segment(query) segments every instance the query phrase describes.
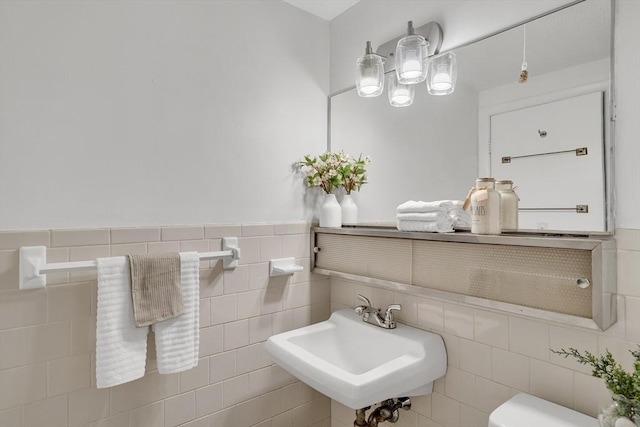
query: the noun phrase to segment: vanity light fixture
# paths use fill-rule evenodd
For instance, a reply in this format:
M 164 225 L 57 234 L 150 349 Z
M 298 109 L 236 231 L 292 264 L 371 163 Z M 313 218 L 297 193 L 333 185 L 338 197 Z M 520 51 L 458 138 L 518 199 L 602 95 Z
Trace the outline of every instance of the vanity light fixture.
M 429 58 L 427 74 L 427 83 L 428 93 L 432 95 L 446 95 L 450 94 L 454 91 L 457 77 L 457 63 L 455 53 L 451 52 L 446 53 Z
M 356 87 L 359 96 L 364 97 L 377 97 L 383 92 L 384 86 L 384 58 L 376 53 L 373 53 L 370 41 L 366 41 L 366 46 L 365 55 L 357 59 Z
M 413 103 L 414 93 L 414 85 L 403 84 L 398 81 L 397 73 L 390 73 L 388 79 L 389 79 L 388 86 L 388 95 L 390 104 L 395 107 L 405 107 L 409 106 Z
M 438 23 L 430 22 L 417 28 L 413 28 L 413 23 L 409 20 L 406 33 L 379 46 L 374 54 L 371 48 L 371 43 L 367 41 L 367 48 L 364 56 L 358 59 L 357 64 L 356 86 L 359 97 L 372 97 L 380 95 L 383 90 L 384 80 L 378 73 L 389 74 L 388 89 L 389 101 L 392 106 L 402 107 L 411 105 L 413 101 L 414 89 L 413 85 L 427 80 L 428 93 L 435 95 L 444 95 L 452 93 L 455 89 L 456 77 L 456 58 L 453 52 L 438 55 L 443 39 L 442 29 Z M 394 68 L 384 70 L 385 58 L 389 60 L 387 64 Z
M 404 84 L 416 84 L 425 80 L 426 76 L 426 68 L 427 49 L 429 42 L 422 36 L 415 33 L 412 21 L 408 21 L 407 35 L 397 42 L 395 56 L 395 65 L 399 83 Z

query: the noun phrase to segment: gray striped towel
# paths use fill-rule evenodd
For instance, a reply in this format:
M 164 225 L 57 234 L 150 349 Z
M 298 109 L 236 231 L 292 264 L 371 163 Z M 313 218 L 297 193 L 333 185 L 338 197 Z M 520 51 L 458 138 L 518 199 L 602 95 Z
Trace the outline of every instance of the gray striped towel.
M 154 254 L 128 255 L 131 275 L 131 291 L 135 324 L 138 327 L 147 326 L 158 322 L 176 317 L 184 313 L 185 309 L 183 300 L 180 276 L 181 265 L 179 253 L 169 253 L 165 254 Z

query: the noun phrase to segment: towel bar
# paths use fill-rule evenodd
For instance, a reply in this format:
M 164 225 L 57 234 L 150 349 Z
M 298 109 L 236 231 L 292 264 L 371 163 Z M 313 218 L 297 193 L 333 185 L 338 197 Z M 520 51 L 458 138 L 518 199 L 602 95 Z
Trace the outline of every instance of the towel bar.
M 93 270 L 97 269 L 97 264 L 96 260 L 69 262 L 52 263 L 46 264 L 46 247 L 42 246 L 34 246 L 32 247 L 21 247 L 19 253 L 20 257 L 19 262 L 19 289 L 23 290 L 44 288 L 46 285 L 46 273 L 68 272 L 72 271 Z M 224 269 L 237 268 L 240 257 L 240 250 L 238 246 L 238 239 L 234 237 L 223 238 L 223 250 L 215 252 L 203 252 L 198 254 L 201 261 L 220 259 L 224 260 Z
M 503 164 L 510 163 L 514 159 L 532 157 L 542 156 L 549 155 L 574 152 L 576 156 L 586 156 L 588 153 L 587 147 L 580 147 L 575 149 L 551 152 L 548 152 L 532 154 L 516 156 L 505 156 L 500 159 Z

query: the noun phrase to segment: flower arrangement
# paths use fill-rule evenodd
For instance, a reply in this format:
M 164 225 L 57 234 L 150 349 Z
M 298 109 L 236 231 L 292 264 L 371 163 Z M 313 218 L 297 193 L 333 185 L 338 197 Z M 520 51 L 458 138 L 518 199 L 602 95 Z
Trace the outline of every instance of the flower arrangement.
M 363 158 L 361 154 L 358 159 L 356 159 L 346 154 L 346 160 L 340 171 L 343 181 L 343 186 L 347 194 L 350 195 L 352 191 L 359 191 L 362 185 L 367 184 L 366 165 L 371 162 L 371 158 L 368 155 Z
M 612 407 L 616 410 L 601 414 L 610 419 L 614 416 L 626 417 L 631 421 L 640 422 L 640 345 L 638 345 L 638 349 L 629 351 L 634 356 L 633 368 L 633 372 L 626 372 L 619 363 L 616 362 L 611 353 L 607 350 L 605 355 L 596 356 L 586 350 L 583 355 L 573 347 L 568 350 L 562 349 L 560 351 L 552 350 L 551 351 L 566 358 L 570 356 L 574 357 L 580 364 L 589 365 L 593 368 L 592 372 L 592 376 L 604 379 L 606 386 L 613 396 L 615 402 Z M 601 419 L 601 425 L 609 425 L 605 422 Z
M 369 155 L 363 158 L 362 155 L 356 159 L 342 151 L 338 153 L 326 152 L 316 157 L 305 156 L 304 160 L 297 162 L 297 167 L 305 173 L 305 182 L 308 188 L 320 187 L 325 193 L 330 194 L 337 188 L 344 188 L 347 194 L 351 194 L 353 190 L 359 191 L 362 185 L 367 182 L 366 165 L 371 162 Z

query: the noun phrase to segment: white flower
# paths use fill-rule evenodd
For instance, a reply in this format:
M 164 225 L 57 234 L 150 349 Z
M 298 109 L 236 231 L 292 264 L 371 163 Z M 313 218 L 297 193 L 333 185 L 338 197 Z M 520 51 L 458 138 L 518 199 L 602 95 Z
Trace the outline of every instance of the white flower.
M 306 183 L 308 187 L 320 187 L 328 194 L 332 193 L 335 188 L 343 187 L 348 195 L 354 190 L 359 190 L 362 184 L 366 183 L 366 175 L 363 167 L 372 160 L 368 155 L 363 160 L 362 155 L 357 159 L 342 151 L 338 153 L 326 152 L 316 157 L 305 156 L 303 161 L 298 162 L 298 168 L 306 175 Z

